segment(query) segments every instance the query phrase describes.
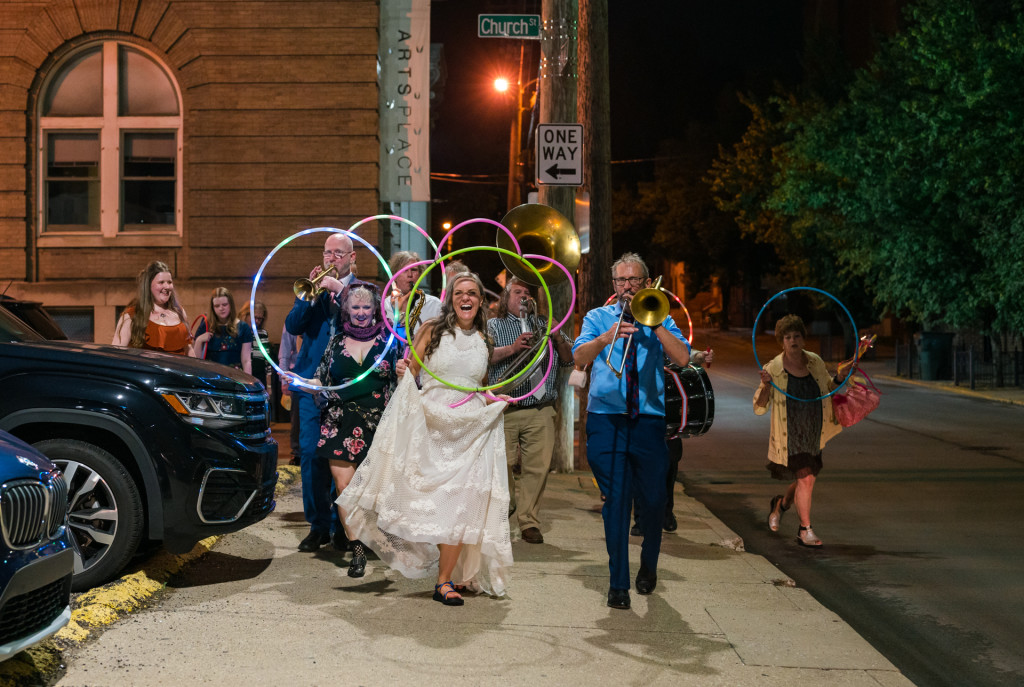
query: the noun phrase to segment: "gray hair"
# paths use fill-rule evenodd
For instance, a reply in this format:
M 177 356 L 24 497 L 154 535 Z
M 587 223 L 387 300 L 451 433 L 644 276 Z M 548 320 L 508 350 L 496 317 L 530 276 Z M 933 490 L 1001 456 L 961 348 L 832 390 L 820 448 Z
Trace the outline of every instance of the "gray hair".
M 408 265 L 414 262 L 419 262 L 421 259 L 417 252 L 411 251 L 400 251 L 393 254 L 392 255 L 389 261 L 389 267 L 393 274 Z
M 614 279 L 616 275 L 616 270 L 619 265 L 630 263 L 638 264 L 642 268 L 644 278 L 649 278 L 649 271 L 644 261 L 640 255 L 632 252 L 627 252 L 614 262 L 611 267 L 612 277 Z

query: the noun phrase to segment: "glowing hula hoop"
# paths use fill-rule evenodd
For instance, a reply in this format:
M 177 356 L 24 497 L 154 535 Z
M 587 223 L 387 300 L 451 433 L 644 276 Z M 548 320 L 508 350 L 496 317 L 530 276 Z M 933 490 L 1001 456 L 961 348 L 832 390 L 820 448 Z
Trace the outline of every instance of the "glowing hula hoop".
M 414 347 L 410 347 L 411 354 L 416 360 L 420 367 L 438 381 L 450 388 L 471 393 L 483 392 L 502 386 L 524 375 L 528 370 L 544 353 L 544 348 L 540 347 L 535 355 L 522 370 L 503 382 L 481 387 L 466 387 L 454 384 L 440 377 L 427 367 Z M 549 303 L 549 310 L 545 337 L 549 336 L 552 328 L 551 298 L 548 286 L 538 270 L 522 256 L 511 251 L 493 246 L 477 246 L 456 250 L 446 255 L 442 259 L 449 259 L 460 254 L 480 250 L 499 252 L 512 256 L 521 261 L 535 273 L 540 281 Z M 417 289 L 424 278 L 439 262 L 442 258 L 438 257 L 431 265 L 424 270 L 413 286 L 413 290 Z M 407 305 L 406 319 L 411 314 L 411 301 Z
M 537 254 L 526 254 L 521 258 L 538 259 L 544 260 L 558 267 L 566 274 L 571 290 L 571 302 L 565 317 L 551 329 L 560 330 L 566 323 L 574 312 L 576 301 L 575 290 L 575 283 L 568 269 L 561 263 L 551 258 Z M 552 370 L 554 357 L 554 347 L 550 336 L 550 332 L 546 335 L 548 347 L 548 361 L 545 373 L 536 385 L 523 395 L 511 398 L 509 402 L 517 402 L 531 396 L 544 386 Z M 483 395 L 492 400 L 501 400 L 484 390 Z M 548 302 L 549 320 L 553 305 L 548 292 Z M 468 397 L 458 404 L 468 401 Z
M 792 287 L 779 292 L 767 300 L 760 310 L 754 322 L 752 337 L 753 349 L 755 361 L 759 369 L 763 368 L 757 354 L 756 335 L 760 318 L 769 305 L 777 298 L 789 292 L 804 290 L 815 292 L 827 296 L 839 305 L 850 320 L 854 332 L 858 331 L 852 315 L 843 303 L 831 294 L 823 290 L 812 287 Z M 850 374 L 832 391 L 812 399 L 802 399 L 791 395 L 776 385 L 772 380 L 770 385 L 787 397 L 797 401 L 809 402 L 820 401 L 833 395 L 845 386 L 852 376 L 852 371 L 858 363 L 860 355 L 860 347 L 858 344 Z
M 493 225 L 504 231 L 509 237 L 515 249 L 515 256 L 521 260 L 522 251 L 517 240 L 511 231 L 499 222 L 485 218 L 473 218 L 462 222 L 451 228 L 441 239 L 440 245 L 445 245 L 445 242 L 456 232 L 466 226 L 474 223 L 479 222 Z M 441 249 L 435 246 L 436 250 L 434 258 L 436 262 L 440 262 L 441 254 Z M 445 291 L 445 286 L 443 283 L 442 287 L 441 300 L 444 301 Z M 458 254 L 461 251 L 456 251 L 445 257 Z
M 408 270 L 425 265 L 429 265 L 434 262 L 430 260 L 421 260 L 407 265 L 395 272 L 392 276 L 386 283 L 384 289 L 385 293 L 390 293 L 390 289 L 399 275 Z M 382 298 L 380 308 L 384 323 L 388 330 L 400 341 L 407 346 L 411 345 L 406 338 L 399 334 L 392 325 L 387 315 L 385 299 Z M 396 302 L 393 312 L 395 321 L 397 321 L 398 309 Z M 410 316 L 408 305 L 412 300 L 411 298 L 407 300 L 406 318 Z M 406 331 L 408 334 L 409 323 L 407 318 L 406 322 Z M 414 289 L 409 292 L 414 294 Z M 424 292 L 424 298 L 427 296 Z
M 282 240 L 267 256 L 256 273 L 250 295 L 250 312 L 254 327 L 255 295 L 264 270 L 276 253 L 295 239 L 308 234 L 324 232 L 347 235 L 350 239 L 358 241 L 371 251 L 377 258 L 383 266 L 385 271 L 390 277 L 391 273 L 387 263 L 375 248 L 364 239 L 350 231 L 331 227 L 317 227 L 300 231 Z M 375 359 L 373 365 L 366 370 L 357 377 L 343 384 L 331 386 L 314 385 L 303 381 L 295 380 L 294 385 L 315 391 L 339 391 L 357 383 L 363 379 L 379 366 L 390 348 L 394 345 L 395 340 L 393 332 L 387 342 L 385 349 Z M 259 337 L 255 337 L 255 342 L 260 351 L 275 370 L 282 376 L 290 374 L 278 366 L 267 351 Z

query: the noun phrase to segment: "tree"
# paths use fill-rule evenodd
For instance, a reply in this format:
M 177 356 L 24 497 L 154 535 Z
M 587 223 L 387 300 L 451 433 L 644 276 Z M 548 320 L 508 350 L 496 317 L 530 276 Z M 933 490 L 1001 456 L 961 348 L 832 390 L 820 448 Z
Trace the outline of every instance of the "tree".
M 944 322 L 954 327 L 977 327 L 986 332 L 1024 331 L 1024 302 L 1016 296 L 1024 282 L 1024 199 L 1019 194 L 1024 174 L 1024 101 L 1016 78 L 1024 66 L 1024 13 L 1019 0 L 983 4 L 980 0 L 922 0 L 908 8 L 906 30 L 886 43 L 869 67 L 858 73 L 845 101 L 814 116 L 787 142 L 775 149 L 780 181 L 765 208 L 788 216 L 795 232 L 812 232 L 846 271 L 865 280 L 880 305 L 927 323 Z

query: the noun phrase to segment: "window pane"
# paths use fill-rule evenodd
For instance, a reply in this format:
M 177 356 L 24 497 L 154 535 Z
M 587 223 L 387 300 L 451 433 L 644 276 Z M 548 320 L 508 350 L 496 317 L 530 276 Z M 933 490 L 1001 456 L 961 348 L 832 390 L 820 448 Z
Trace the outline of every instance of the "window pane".
M 125 181 L 123 185 L 123 231 L 141 231 L 158 228 L 163 229 L 174 226 L 175 181 Z
M 176 172 L 176 137 L 174 133 L 146 133 L 125 133 L 123 137 L 122 184 L 122 231 L 141 231 L 158 228 L 163 229 L 175 226 Z
M 173 86 L 166 73 L 156 63 L 139 51 L 124 46 L 120 47 L 119 67 L 120 90 L 119 95 L 119 115 L 124 116 L 161 115 L 177 115 L 179 111 L 177 97 Z
M 126 133 L 124 137 L 123 150 L 124 150 L 123 173 L 125 178 L 136 177 L 160 177 L 175 178 L 176 142 L 174 133 Z
M 100 48 L 95 48 L 79 55 L 68 62 L 50 85 L 44 100 L 43 116 L 102 116 L 102 56 Z
M 97 231 L 99 227 L 100 203 L 99 164 L 100 149 L 98 133 L 52 133 L 47 136 L 46 200 L 46 229 L 52 231 Z
M 48 312 L 61 328 L 68 339 L 75 341 L 94 342 L 94 313 L 93 308 L 76 308 L 70 307 L 66 308 L 48 307 Z

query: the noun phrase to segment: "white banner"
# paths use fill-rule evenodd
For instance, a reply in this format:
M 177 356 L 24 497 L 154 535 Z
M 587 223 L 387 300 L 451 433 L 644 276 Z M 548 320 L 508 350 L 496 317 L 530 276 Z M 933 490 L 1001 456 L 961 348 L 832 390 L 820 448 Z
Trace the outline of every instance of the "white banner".
M 385 202 L 430 201 L 429 175 L 430 25 L 430 0 L 387 0 L 381 4 L 380 47 L 380 201 Z

